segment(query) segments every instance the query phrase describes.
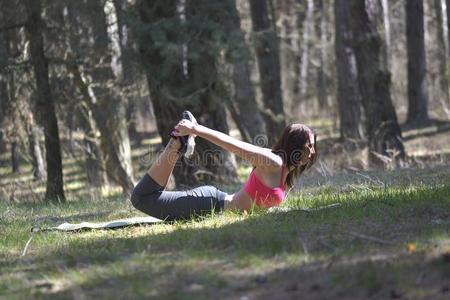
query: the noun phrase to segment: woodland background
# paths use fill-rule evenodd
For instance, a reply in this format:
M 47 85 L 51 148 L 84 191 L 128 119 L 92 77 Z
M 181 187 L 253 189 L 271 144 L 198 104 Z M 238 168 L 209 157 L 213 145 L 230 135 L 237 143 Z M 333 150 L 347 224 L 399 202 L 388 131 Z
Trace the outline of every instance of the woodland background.
M 0 0 L 0 299 L 434 299 L 450 299 L 450 159 L 449 40 L 450 0 L 10 0 Z M 274 210 L 229 211 L 184 221 L 118 229 L 73 232 L 45 231 L 62 223 L 101 222 L 144 216 L 129 203 L 129 192 L 168 141 L 170 131 L 186 108 L 192 111 L 200 123 L 264 147 L 271 147 L 285 125 L 294 121 L 310 125 L 318 135 L 319 158 L 314 166 L 302 175 L 281 205 Z M 250 172 L 252 166 L 198 138 L 194 158 L 180 160 L 168 188 L 183 189 L 210 183 L 229 193 L 238 191 Z
M 449 75 L 450 0 L 350 0 L 248 0 L 128 0 L 57 0 L 0 0 L 0 146 L 2 183 L 0 198 L 15 200 L 25 199 L 55 201 L 65 201 L 67 191 L 88 191 L 92 195 L 106 186 L 118 187 L 127 194 L 168 139 L 168 133 L 186 109 L 192 111 L 200 123 L 262 146 L 271 147 L 286 124 L 296 122 L 307 123 L 318 132 L 321 160 L 312 172 L 330 175 L 334 170 L 353 171 L 375 168 L 419 168 L 431 163 L 447 164 L 448 151 L 442 148 L 450 143 L 433 134 L 448 131 L 450 114 Z M 194 162 L 183 160 L 175 170 L 175 183 L 180 186 L 216 182 L 231 184 L 239 182 L 240 161 L 209 143 L 199 140 Z M 405 148 L 404 142 L 424 135 L 432 136 L 418 152 L 415 146 Z

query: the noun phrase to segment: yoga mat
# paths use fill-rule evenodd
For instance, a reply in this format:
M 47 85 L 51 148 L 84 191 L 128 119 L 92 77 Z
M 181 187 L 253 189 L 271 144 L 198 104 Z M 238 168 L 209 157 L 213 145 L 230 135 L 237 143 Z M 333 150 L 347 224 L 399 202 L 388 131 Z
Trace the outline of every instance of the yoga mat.
M 149 216 L 147 217 L 138 217 L 123 219 L 114 220 L 110 221 L 96 223 L 92 222 L 72 223 L 63 223 L 58 226 L 54 227 L 36 227 L 32 228 L 31 232 L 48 231 L 67 231 L 65 232 L 76 231 L 94 229 L 110 229 L 121 228 L 129 226 L 133 226 L 147 224 L 153 224 L 163 222 L 162 220 Z

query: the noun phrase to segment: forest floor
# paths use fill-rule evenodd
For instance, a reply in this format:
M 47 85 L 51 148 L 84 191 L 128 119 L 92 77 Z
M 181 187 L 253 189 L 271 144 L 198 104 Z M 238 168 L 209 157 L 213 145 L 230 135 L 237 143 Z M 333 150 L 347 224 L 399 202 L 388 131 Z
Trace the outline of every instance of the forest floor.
M 94 200 L 86 196 L 83 181 L 81 158 L 66 156 L 64 163 L 69 202 L 59 205 L 38 203 L 33 195 L 41 192 L 42 187 L 30 183 L 29 167 L 24 165 L 21 175 L 7 175 L 7 156 L 0 158 L 1 189 L 4 200 L 0 201 L 0 299 L 89 299 L 93 298 L 126 299 L 142 298 L 169 299 L 387 299 L 450 299 L 450 170 L 447 158 L 450 148 L 449 133 L 438 128 L 405 134 L 407 151 L 413 154 L 411 166 L 389 171 L 372 171 L 353 168 L 339 170 L 332 165 L 334 151 L 328 158 L 325 154 L 316 170 L 301 181 L 301 189 L 290 195 L 279 212 L 257 211 L 241 214 L 229 212 L 200 220 L 109 230 L 98 230 L 73 233 L 51 232 L 30 233 L 32 226 L 53 226 L 64 222 L 103 221 L 126 217 L 141 216 L 116 189 L 105 190 L 103 197 Z M 148 140 L 134 150 L 138 173 L 146 168 L 142 157 L 156 141 Z M 314 210 L 336 202 L 338 206 Z M 242 168 L 242 177 L 249 170 Z

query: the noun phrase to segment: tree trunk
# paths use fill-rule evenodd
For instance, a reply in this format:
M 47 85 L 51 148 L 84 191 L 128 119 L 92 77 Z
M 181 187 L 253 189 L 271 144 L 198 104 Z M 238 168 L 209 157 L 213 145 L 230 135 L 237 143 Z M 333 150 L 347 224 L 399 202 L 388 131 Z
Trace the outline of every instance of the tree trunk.
M 106 180 L 105 173 L 103 170 L 100 148 L 95 137 L 90 129 L 92 127 L 88 125 L 87 126 L 83 140 L 84 151 L 85 157 L 85 166 L 87 177 L 87 184 L 89 188 L 94 189 L 101 188 Z
M 385 54 L 386 56 L 385 58 L 388 69 L 391 64 L 391 34 L 390 20 L 389 11 L 389 0 L 382 0 L 383 17 L 384 33 Z
M 130 144 L 126 119 L 126 102 L 121 96 L 120 88 L 117 83 L 120 81 L 120 74 L 115 74 L 111 65 L 111 61 L 109 39 L 107 28 L 107 19 L 105 14 L 103 4 L 95 2 L 88 2 L 88 22 L 92 29 L 92 55 L 90 60 L 85 60 L 85 72 L 73 69 L 73 72 L 79 72 L 81 81 L 78 81 L 78 86 L 87 100 L 100 133 L 100 145 L 106 164 L 106 169 L 108 177 L 114 182 L 121 186 L 124 194 L 130 193 L 134 185 L 133 173 L 132 169 Z M 95 84 L 91 84 L 85 80 L 90 77 Z
M 183 7 L 178 6 L 180 1 L 171 0 L 162 2 L 152 3 L 145 1 L 139 1 L 138 6 L 141 22 L 139 27 L 144 26 L 153 30 L 140 30 L 140 50 L 142 59 L 144 63 L 158 130 L 164 145 L 170 140 L 169 133 L 180 119 L 183 110 L 190 110 L 201 124 L 228 133 L 225 110 L 222 100 L 226 96 L 216 66 L 218 58 L 213 56 L 215 46 L 213 27 L 201 27 L 208 22 L 216 22 L 220 15 L 220 9 L 214 10 L 222 2 L 207 0 L 203 1 L 199 0 L 185 2 Z M 177 184 L 189 185 L 214 181 L 236 181 L 236 171 L 232 156 L 222 149 L 202 139 L 198 139 L 194 158 L 189 161 L 182 159 L 180 164 L 175 168 L 174 173 Z M 165 45 L 157 44 L 160 37 L 166 40 Z M 167 47 L 174 50 L 170 53 L 167 52 Z M 159 35 L 154 35 L 155 29 Z M 206 42 L 209 46 L 204 48 Z
M 118 44 L 120 52 L 116 60 L 119 62 L 121 73 L 119 77 L 119 81 L 121 85 L 122 95 L 127 98 L 126 105 L 126 118 L 128 126 L 128 132 L 130 140 L 137 141 L 138 145 L 140 141 L 136 127 L 136 103 L 138 100 L 135 93 L 131 93 L 130 89 L 135 89 L 136 83 L 139 79 L 136 75 L 137 70 L 133 69 L 132 62 L 133 49 L 133 44 L 131 43 L 130 32 L 126 19 L 126 13 L 129 5 L 126 0 L 113 0 L 113 3 L 117 25 L 117 30 Z
M 302 41 L 301 42 L 301 51 L 300 82 L 300 95 L 303 99 L 306 97 L 308 88 L 308 81 L 309 63 L 310 57 L 309 59 L 311 41 L 310 40 L 313 24 L 314 8 L 314 4 L 313 0 L 307 0 L 307 6 L 306 17 L 304 21 Z
M 253 30 L 255 37 L 255 46 L 259 72 L 260 82 L 262 94 L 262 98 L 265 108 L 264 116 L 266 121 L 266 126 L 267 130 L 269 147 L 275 144 L 279 136 L 284 129 L 286 124 L 282 97 L 280 77 L 280 68 L 278 44 L 276 33 L 269 19 L 269 9 L 266 0 L 250 0 L 250 7 Z
M 401 139 L 401 131 L 397 121 L 397 117 L 392 102 L 390 94 L 390 76 L 382 56 L 382 50 L 381 39 L 377 29 L 377 16 L 380 10 L 376 0 L 351 0 L 351 24 L 353 35 L 353 42 L 358 72 L 358 83 L 364 108 L 366 128 L 368 134 L 369 150 L 369 163 L 376 165 L 382 165 L 383 159 L 385 162 L 389 161 L 389 157 L 403 158 L 405 154 L 404 148 Z
M 424 17 L 423 0 L 410 0 L 406 2 L 406 20 L 407 42 L 408 70 L 408 105 L 407 124 L 414 126 L 420 126 L 425 124 L 429 121 L 428 114 L 428 95 L 426 75 L 425 40 L 424 39 Z
M 343 140 L 347 138 L 354 139 L 359 139 L 363 137 L 363 126 L 361 116 L 361 97 L 357 83 L 358 77 L 356 62 L 354 52 L 352 46 L 352 34 L 350 26 L 350 19 L 349 4 L 348 0 L 335 0 L 335 29 L 336 27 L 335 40 L 336 67 L 338 86 L 337 97 L 340 125 L 340 136 Z
M 16 174 L 20 173 L 20 158 L 17 140 L 16 142 L 15 140 L 11 142 L 11 169 L 13 174 Z
M 450 72 L 448 72 L 449 66 L 447 53 L 446 48 L 446 37 L 444 31 L 444 26 L 445 26 L 443 18 L 444 17 L 443 13 L 442 0 L 435 0 L 434 3 L 436 16 L 437 30 L 437 47 L 439 63 L 439 72 L 438 76 L 439 78 L 440 94 L 442 97 L 441 101 L 445 108 L 450 108 L 450 101 L 448 75 L 450 75 Z
M 5 111 L 8 115 L 10 123 L 8 133 L 11 146 L 10 152 L 12 173 L 17 174 L 21 172 L 20 163 L 21 158 L 19 147 L 20 149 L 20 133 L 19 129 L 20 127 L 20 123 L 18 107 L 19 107 L 18 100 L 16 97 L 16 81 L 14 72 L 10 72 L 8 75 L 7 92 L 8 94 L 6 100 L 7 100 L 6 104 Z M 11 36 L 8 36 L 8 41 L 11 41 Z
M 7 151 L 6 146 L 6 140 L 4 124 L 7 114 L 6 112 L 8 104 L 8 95 L 7 80 L 5 75 L 0 71 L 0 155 Z M 6 57 L 7 53 L 5 48 L 1 34 L 0 35 L 0 57 Z
M 97 130 L 95 121 L 92 115 L 92 112 L 87 105 L 80 105 L 77 111 L 77 115 L 80 120 L 81 126 L 84 132 L 83 143 L 83 149 L 85 157 L 85 166 L 87 177 L 87 184 L 90 189 L 93 190 L 100 188 L 107 183 L 107 175 L 105 171 L 100 148 L 97 136 Z M 78 78 L 76 82 L 80 82 Z M 95 190 L 93 194 L 97 194 Z
M 6 32 L 0 32 L 0 155 L 8 151 L 7 146 L 8 140 L 7 142 L 8 131 L 6 127 L 11 115 L 11 103 L 9 95 L 8 85 L 9 79 L 11 76 L 3 67 L 7 62 L 8 57 L 10 56 L 9 45 L 9 37 Z M 4 12 L 9 11 L 9 7 L 2 10 L 0 10 L 0 20 L 3 20 Z
M 5 137 L 3 129 L 0 129 L 0 154 L 2 154 L 6 152 L 7 150 L 6 144 Z M 0 122 L 2 121 L 0 118 Z
M 131 48 L 132 46 L 130 42 L 129 31 L 128 25 L 125 20 L 126 15 L 127 5 L 128 5 L 126 0 L 113 0 L 113 2 L 117 24 L 117 30 L 118 42 L 120 50 L 120 54 L 118 58 L 121 66 L 121 81 L 123 85 L 131 85 L 133 82 L 135 72 L 133 72 L 131 61 Z
M 86 147 L 85 152 L 87 161 L 91 161 L 96 160 L 99 166 L 94 168 L 89 168 L 88 171 L 94 176 L 100 173 L 101 182 L 95 183 L 95 186 L 100 185 L 105 182 L 103 174 L 99 169 L 102 169 L 101 159 L 98 152 L 95 134 L 94 124 L 89 124 L 90 119 L 91 111 L 100 132 L 100 145 L 101 153 L 105 161 L 106 172 L 109 179 L 121 186 L 124 193 L 130 192 L 134 185 L 132 177 L 129 174 L 130 170 L 128 170 L 123 166 L 123 162 L 120 157 L 119 152 L 116 147 L 122 146 L 114 144 L 114 136 L 116 135 L 116 140 L 120 140 L 115 133 L 109 128 L 108 119 L 94 101 L 92 87 L 83 79 L 87 77 L 81 73 L 78 66 L 74 64 L 68 66 L 68 70 L 73 76 L 74 83 L 82 95 L 89 108 L 90 111 L 84 111 L 85 116 L 83 122 L 86 122 L 84 143 Z M 107 116 L 114 117 L 113 112 Z M 127 129 L 122 127 L 122 131 Z
M 280 14 L 278 23 L 281 23 L 280 34 L 280 52 L 281 74 L 284 107 L 286 108 L 286 113 L 289 119 L 295 119 L 293 112 L 300 99 L 299 94 L 299 85 L 298 81 L 300 70 L 300 50 L 301 40 L 300 42 L 301 26 L 303 21 L 302 14 L 298 13 L 301 11 L 301 6 L 298 4 L 298 0 L 282 0 L 280 3 Z
M 31 62 L 34 70 L 34 74 L 36 82 L 38 97 L 36 105 L 37 110 L 40 115 L 39 118 L 44 128 L 47 168 L 47 182 L 45 199 L 49 201 L 65 202 L 65 198 L 63 188 L 63 184 L 62 161 L 58 125 L 49 83 L 48 62 L 45 56 L 42 32 L 43 30 L 43 22 L 41 18 L 41 0 L 27 0 L 28 20 L 26 26 L 29 36 Z
M 27 120 L 23 120 L 27 123 L 25 125 L 28 138 L 28 142 L 29 152 L 33 169 L 33 180 L 41 180 L 45 178 L 45 166 L 41 148 L 39 140 L 40 131 L 37 125 L 34 121 L 33 115 L 30 111 L 28 114 Z
M 250 75 L 251 70 L 247 62 L 241 61 L 234 63 L 232 67 L 233 69 L 233 73 L 234 95 L 228 103 L 229 108 L 233 118 L 237 125 L 244 141 L 252 143 L 261 135 L 266 135 L 265 123 L 258 104 L 256 101 L 254 88 L 250 79 L 251 73 Z
M 33 176 L 34 180 L 41 180 L 45 178 L 45 168 L 41 147 L 39 141 L 39 135 L 38 128 L 32 128 L 30 132 L 28 137 L 29 143 L 29 152 L 31 156 L 33 168 Z
M 319 60 L 317 74 L 317 80 L 316 84 L 318 105 L 321 110 L 325 109 L 329 106 L 328 99 L 328 91 L 327 76 L 326 72 L 327 68 L 327 55 L 326 51 L 327 37 L 326 27 L 327 23 L 327 12 L 324 6 L 324 0 L 318 0 L 316 7 L 316 18 L 315 22 L 316 26 L 316 37 L 319 42 L 318 44 Z
M 239 14 L 236 7 L 236 1 L 228 1 L 226 8 L 229 12 L 229 19 L 226 24 L 230 33 L 234 38 L 232 43 L 228 43 L 227 55 L 229 63 L 232 65 L 233 90 L 233 95 L 227 103 L 232 116 L 236 123 L 244 141 L 251 143 L 255 141 L 258 136 L 266 134 L 265 123 L 258 104 L 256 100 L 254 87 L 251 81 L 251 71 L 248 62 L 250 58 L 250 52 L 242 31 L 240 27 L 240 21 Z
M 448 38 L 447 36 L 448 46 L 448 50 L 447 48 L 448 53 L 448 57 L 450 60 L 450 0 L 446 0 L 446 5 L 447 23 L 447 32 Z
M 447 24 L 447 54 L 448 52 L 447 61 L 447 65 L 446 63 L 447 69 L 447 80 L 450 80 L 450 0 L 446 0 L 446 6 Z M 449 101 L 446 105 L 449 107 L 450 107 L 450 103 Z

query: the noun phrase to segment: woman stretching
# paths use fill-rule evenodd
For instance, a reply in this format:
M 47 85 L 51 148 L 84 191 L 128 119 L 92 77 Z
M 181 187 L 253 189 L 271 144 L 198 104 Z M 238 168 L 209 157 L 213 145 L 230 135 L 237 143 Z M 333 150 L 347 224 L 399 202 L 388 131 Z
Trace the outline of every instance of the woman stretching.
M 267 208 L 280 205 L 285 198 L 286 188 L 291 188 L 295 179 L 301 175 L 303 171 L 311 167 L 317 157 L 316 136 L 307 126 L 300 124 L 291 124 L 285 128 L 276 145 L 271 149 L 259 147 L 236 139 L 224 133 L 199 125 L 191 112 L 185 111 L 180 122 L 172 130 L 169 143 L 134 189 L 131 197 L 131 201 L 134 207 L 147 214 L 160 219 L 167 220 L 187 219 L 197 215 L 201 215 L 224 210 L 248 210 L 254 205 Z M 179 157 L 184 154 L 187 158 L 192 155 L 195 144 L 194 137 L 201 137 L 237 155 L 254 166 L 245 185 L 237 192 L 229 195 L 213 186 L 203 186 L 185 191 L 163 191 Z

